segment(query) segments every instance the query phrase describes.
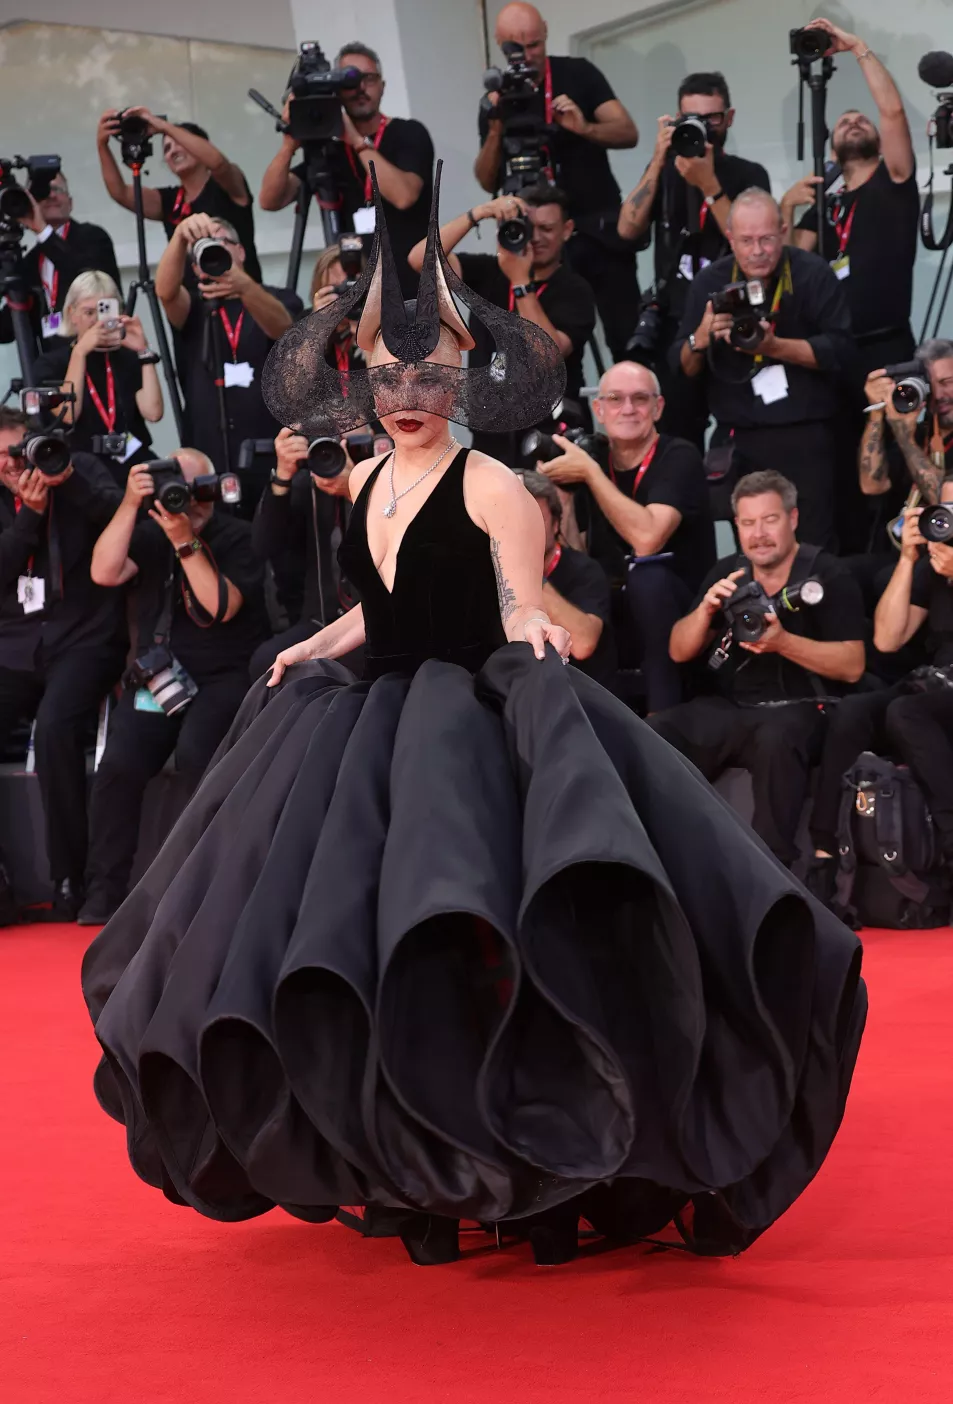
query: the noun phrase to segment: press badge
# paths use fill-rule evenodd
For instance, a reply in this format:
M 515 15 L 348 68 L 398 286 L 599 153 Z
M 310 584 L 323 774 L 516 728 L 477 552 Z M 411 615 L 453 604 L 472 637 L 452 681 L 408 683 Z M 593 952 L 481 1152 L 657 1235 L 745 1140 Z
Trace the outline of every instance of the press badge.
M 251 386 L 254 378 L 254 369 L 248 362 L 230 363 L 226 361 L 224 365 L 224 388 L 232 387 L 247 388 Z
M 376 216 L 376 208 L 373 205 L 357 209 L 353 215 L 354 233 L 361 235 L 370 235 L 375 232 Z
M 848 278 L 850 274 L 850 261 L 847 252 L 839 255 L 831 262 L 830 266 L 836 277 L 840 280 Z
M 750 383 L 755 394 L 760 398 L 766 406 L 786 398 L 789 392 L 788 382 L 785 367 L 779 363 L 763 367 L 753 378 Z
M 49 315 L 42 318 L 41 323 L 42 335 L 44 339 L 50 337 L 60 334 L 62 326 L 62 314 L 59 312 L 54 312 Z
M 122 463 L 128 461 L 142 446 L 141 442 L 134 434 L 126 433 L 126 444 L 124 452 L 121 459 Z
M 27 575 L 18 577 L 17 588 L 17 599 L 25 614 L 41 611 L 45 608 L 45 580 L 40 578 Z

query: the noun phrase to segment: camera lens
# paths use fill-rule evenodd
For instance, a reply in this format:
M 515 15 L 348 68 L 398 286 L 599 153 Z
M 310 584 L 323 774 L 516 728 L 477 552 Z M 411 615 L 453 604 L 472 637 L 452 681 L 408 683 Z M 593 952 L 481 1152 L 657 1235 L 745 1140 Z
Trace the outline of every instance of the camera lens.
M 531 430 L 524 437 L 521 444 L 521 453 L 524 458 L 535 461 L 549 462 L 560 456 L 562 451 L 554 442 L 551 436 L 540 430 Z
M 56 476 L 65 471 L 69 465 L 71 456 L 69 448 L 62 439 L 53 436 L 39 435 L 28 440 L 24 454 L 25 459 L 34 467 L 47 476 Z
M 707 126 L 703 120 L 694 116 L 687 116 L 675 122 L 670 146 L 676 156 L 689 157 L 704 157 L 708 136 Z
M 925 403 L 929 396 L 930 390 L 928 383 L 917 377 L 908 377 L 898 382 L 892 393 L 892 401 L 896 410 L 901 413 L 918 413 Z
M 181 514 L 188 510 L 191 499 L 191 492 L 187 483 L 181 480 L 173 479 L 160 485 L 155 497 L 167 512 L 174 514 Z
M 798 58 L 813 61 L 823 57 L 831 47 L 831 39 L 829 34 L 824 30 L 804 28 L 793 32 L 791 38 L 793 51 Z
M 920 516 L 920 533 L 928 541 L 940 543 L 947 543 L 953 536 L 953 507 L 939 505 L 928 509 Z
M 344 469 L 346 462 L 345 450 L 336 439 L 323 437 L 315 440 L 309 445 L 307 463 L 309 471 L 320 477 L 329 479 L 338 476 Z
M 520 253 L 524 251 L 532 238 L 533 226 L 529 219 L 521 215 L 501 221 L 498 227 L 498 242 L 501 247 L 509 252 Z
M 193 260 L 201 273 L 208 278 L 219 278 L 228 272 L 232 264 L 231 256 L 226 246 L 219 240 L 206 237 L 198 240 L 194 245 L 192 254 Z
M 17 184 L 13 183 L 0 189 L 0 215 L 9 219 L 16 220 L 27 218 L 31 215 L 32 207 L 29 196 L 25 190 Z
M 745 610 L 740 614 L 739 625 L 735 631 L 745 642 L 755 642 L 760 639 L 765 631 L 765 623 L 763 614 L 759 611 Z
M 752 313 L 737 315 L 730 331 L 730 343 L 737 347 L 750 350 L 758 346 L 764 338 L 765 333 L 756 314 Z

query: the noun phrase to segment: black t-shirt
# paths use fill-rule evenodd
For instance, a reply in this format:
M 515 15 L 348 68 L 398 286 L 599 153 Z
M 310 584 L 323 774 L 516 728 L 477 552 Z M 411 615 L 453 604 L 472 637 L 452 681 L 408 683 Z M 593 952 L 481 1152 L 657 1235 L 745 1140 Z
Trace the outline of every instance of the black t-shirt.
M 928 635 L 928 645 L 934 666 L 947 666 L 953 663 L 953 588 L 949 579 L 938 574 L 933 570 L 928 557 L 924 556 L 915 566 L 911 594 L 911 603 L 928 611 L 927 625 Z
M 131 434 L 140 441 L 141 449 L 131 454 L 127 460 L 108 459 L 110 469 L 147 459 L 152 440 L 149 431 L 136 403 L 136 394 L 142 387 L 142 365 L 135 351 L 122 347 L 113 352 L 93 352 L 86 358 L 86 374 L 98 393 L 101 405 L 108 415 L 109 399 L 108 393 L 107 360 L 112 370 L 116 407 L 116 414 L 113 432 Z M 82 408 L 72 431 L 71 442 L 78 449 L 92 453 L 92 438 L 109 432 L 107 424 L 99 411 L 88 386 L 85 382 L 82 388 Z M 65 379 L 72 347 L 60 338 L 61 345 L 42 354 L 36 361 L 36 376 L 38 381 L 62 384 Z
M 606 148 L 560 128 L 550 136 L 549 154 L 556 182 L 568 197 L 571 214 L 581 229 L 598 223 L 598 216 L 619 208 L 621 197 L 619 187 L 612 173 Z M 616 96 L 603 74 L 589 60 L 580 57 L 550 57 L 552 97 L 566 95 L 576 103 L 587 120 L 594 120 L 596 109 Z M 489 129 L 490 118 L 485 106 L 481 105 L 478 124 L 481 145 L 485 142 Z M 503 182 L 502 166 L 497 179 L 497 189 Z
M 913 485 L 909 470 L 902 452 L 888 426 L 885 430 L 886 440 L 885 453 L 890 483 L 889 492 L 868 499 L 876 510 L 879 521 L 885 525 L 900 513 Z M 922 421 L 916 428 L 915 437 L 917 443 L 929 458 L 928 440 L 931 428 L 931 421 Z M 945 442 L 945 474 L 953 474 L 953 435 Z
M 171 544 L 156 523 L 146 518 L 135 526 L 128 553 L 141 572 L 136 579 L 138 615 L 138 651 L 141 656 L 152 644 L 166 598 L 166 583 L 172 571 L 174 604 L 169 644 L 173 654 L 198 685 L 224 673 L 246 670 L 253 652 L 269 635 L 264 597 L 263 568 L 253 549 L 250 524 L 216 511 L 200 535 L 221 573 L 240 591 L 244 603 L 231 620 L 214 624 L 193 598 L 191 613 L 187 610 L 183 593 L 184 572 L 175 559 Z M 193 614 L 202 619 L 205 627 L 194 621 Z
M 573 660 L 576 667 L 604 685 L 610 685 L 617 671 L 617 659 L 614 639 L 610 623 L 610 590 L 608 581 L 599 564 L 584 553 L 563 545 L 560 556 L 547 581 L 563 598 L 578 609 L 602 620 L 604 626 L 595 650 L 587 660 Z
M 238 204 L 213 177 L 209 176 L 204 187 L 191 203 L 187 200 L 182 186 L 159 187 L 158 191 L 162 208 L 162 220 L 167 237 L 171 238 L 177 225 L 190 214 L 203 213 L 212 218 L 227 220 L 235 229 L 246 254 L 244 267 L 251 277 L 260 282 L 263 276 L 255 245 L 253 202 L 250 189 L 244 180 L 248 203 L 244 205 Z M 187 282 L 191 283 L 194 278 L 190 264 L 187 270 Z
M 811 546 L 800 545 L 789 576 L 789 586 L 809 578 L 818 578 L 824 586 L 824 599 L 814 607 L 803 605 L 796 611 L 780 610 L 779 618 L 784 628 L 791 634 L 820 641 L 842 641 L 865 640 L 868 633 L 861 592 L 855 579 L 836 558 Z M 727 662 L 713 674 L 718 690 L 742 705 L 825 696 L 840 696 L 847 690 L 846 685 L 811 673 L 774 653 L 753 654 L 732 643 Z M 710 587 L 736 570 L 749 566 L 745 557 L 739 553 L 718 561 L 699 586 L 692 608 L 697 608 Z M 725 627 L 724 615 L 715 615 L 714 626 L 720 637 Z
M 410 251 L 427 233 L 433 185 L 434 149 L 429 132 L 421 122 L 411 119 L 391 118 L 386 122 L 378 148 L 380 155 L 401 170 L 420 176 L 423 182 L 420 195 L 415 203 L 407 209 L 401 209 L 384 199 L 387 227 L 404 296 L 415 297 L 418 277 L 406 260 Z M 342 227 L 352 231 L 354 212 L 372 204 L 370 176 L 364 161 L 344 143 L 335 143 L 331 149 L 332 172 L 336 187 L 341 193 Z M 291 170 L 300 180 L 305 179 L 305 162 L 300 162 Z
M 704 204 L 701 192 L 688 184 L 678 173 L 673 159 L 666 162 L 656 193 L 651 216 L 654 227 L 654 253 L 656 281 L 668 280 L 667 310 L 670 316 L 681 317 L 692 279 L 703 269 L 728 253 L 728 244 L 716 218 Z M 714 169 L 721 188 L 731 201 L 748 188 L 757 187 L 770 192 L 770 179 L 764 166 L 717 149 L 714 153 Z
M 767 320 L 785 260 L 789 260 L 791 291 L 783 291 L 773 325 L 778 338 L 808 340 L 817 358 L 817 370 L 783 362 L 788 389 L 785 396 L 768 404 L 756 394 L 752 380 L 727 379 L 755 371 L 754 358 L 721 342 L 714 344 L 716 375 L 707 360 L 702 375 L 710 409 L 722 427 L 760 428 L 829 420 L 841 412 L 838 377 L 849 364 L 854 347 L 845 292 L 830 266 L 817 255 L 795 248 L 786 248 L 777 273 L 764 287 Z M 670 359 L 673 370 L 679 368 L 681 346 L 701 323 L 706 304 L 714 292 L 737 280 L 734 260 L 730 256 L 714 262 L 693 280 Z
M 215 366 L 224 359 L 239 363 L 248 362 L 254 374 L 250 386 L 232 385 L 224 389 L 228 427 L 230 467 L 237 468 L 240 443 L 247 438 L 274 438 L 280 428 L 265 406 L 261 392 L 261 375 L 265 361 L 273 343 L 238 299 L 229 299 L 224 305 L 223 312 L 232 333 L 238 328 L 238 337 L 234 353 L 229 343 L 226 326 L 220 317 L 216 326 L 206 303 L 197 292 L 192 292 L 189 315 L 179 333 L 179 360 L 190 445 L 208 454 L 219 472 L 224 470 L 216 377 L 206 360 L 207 353 Z M 267 291 L 285 306 L 294 318 L 301 315 L 302 303 L 296 294 L 282 288 L 267 287 Z
M 854 334 L 860 337 L 908 327 L 911 309 L 914 265 L 917 253 L 920 204 L 915 172 L 905 181 L 893 182 L 882 159 L 872 177 L 854 190 L 844 190 L 827 201 L 822 256 L 830 263 L 839 255 L 840 240 L 833 222 L 835 217 L 843 232 L 850 231 L 845 250 L 849 260 L 849 275 L 842 280 L 851 315 Z M 798 228 L 816 231 L 816 211 L 810 208 L 798 222 Z
M 715 537 L 707 483 L 701 456 L 696 446 L 684 440 L 663 433 L 658 439 L 656 451 L 635 492 L 635 501 L 644 507 L 655 503 L 672 506 L 683 518 L 661 551 L 674 553 L 670 568 L 694 591 L 715 559 Z M 586 533 L 589 553 L 614 585 L 621 585 L 625 577 L 625 558 L 633 554 L 633 549 L 608 521 L 586 488 L 576 492 L 577 524 Z M 631 497 L 639 468 L 621 471 L 610 466 L 610 454 L 607 440 L 599 439 L 599 456 L 603 470 L 626 496 Z
M 555 328 L 569 337 L 574 349 L 566 361 L 566 396 L 577 400 L 583 383 L 583 356 L 585 346 L 594 329 L 596 313 L 593 292 L 585 279 L 561 264 L 537 291 L 539 303 Z M 487 301 L 503 309 L 509 306 L 510 282 L 501 270 L 495 255 L 460 253 L 459 257 L 463 281 Z M 488 366 L 493 352 L 493 339 L 475 316 L 469 328 L 477 346 L 469 353 L 469 365 Z

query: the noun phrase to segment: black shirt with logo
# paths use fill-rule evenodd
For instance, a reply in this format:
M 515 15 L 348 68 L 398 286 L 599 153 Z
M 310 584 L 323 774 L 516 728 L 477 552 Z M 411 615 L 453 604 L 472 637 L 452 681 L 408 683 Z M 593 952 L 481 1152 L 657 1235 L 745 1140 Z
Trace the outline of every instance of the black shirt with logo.
M 86 358 L 86 373 L 97 393 L 105 415 L 101 414 L 87 384 L 82 385 L 82 406 L 71 433 L 71 444 L 84 452 L 93 452 L 93 438 L 110 432 L 130 434 L 139 440 L 141 447 L 126 459 L 106 459 L 107 465 L 118 479 L 124 480 L 131 464 L 148 460 L 150 456 L 151 436 L 136 402 L 136 395 L 142 387 L 142 365 L 136 352 L 122 346 L 111 352 L 93 351 Z M 58 337 L 60 344 L 37 358 L 35 373 L 38 382 L 62 384 L 65 380 L 73 345 Z M 116 412 L 113 430 L 108 429 L 109 394 L 107 360 L 112 370 Z
M 830 263 L 839 256 L 841 242 L 834 220 L 848 236 L 845 248 L 850 272 L 842 280 L 856 337 L 906 328 L 910 318 L 913 287 L 913 271 L 917 253 L 920 204 L 915 172 L 906 181 L 893 182 L 883 159 L 871 177 L 854 190 L 843 190 L 827 200 L 823 239 L 823 257 Z M 798 223 L 798 228 L 816 231 L 816 211 L 810 208 Z
M 558 561 L 546 581 L 567 601 L 579 610 L 602 620 L 603 628 L 595 649 L 588 659 L 580 660 L 572 659 L 575 666 L 605 686 L 611 686 L 618 667 L 614 637 L 610 622 L 610 587 L 605 574 L 597 562 L 584 553 L 562 544 Z
M 812 546 L 800 545 L 787 582 L 790 586 L 809 578 L 820 580 L 824 588 L 824 598 L 814 607 L 803 605 L 795 611 L 780 610 L 778 616 L 783 627 L 791 634 L 819 641 L 835 642 L 865 640 L 868 633 L 861 591 L 855 579 L 836 558 Z M 713 675 L 717 689 L 741 705 L 843 695 L 848 685 L 818 676 L 775 653 L 754 654 L 732 642 L 728 660 Z M 746 568 L 749 574 L 738 582 L 742 586 L 751 577 L 749 561 L 740 553 L 718 561 L 700 584 L 692 608 L 698 608 L 710 587 L 736 570 Z M 717 614 L 712 624 L 720 638 L 727 626 L 724 614 Z
M 188 215 L 202 213 L 213 219 L 225 220 L 233 226 L 245 251 L 245 269 L 255 281 L 261 282 L 262 272 L 255 245 L 253 202 L 251 192 L 243 177 L 248 204 L 238 204 L 210 174 L 202 189 L 194 199 L 189 202 L 181 185 L 158 188 L 162 211 L 162 221 L 167 237 L 171 238 L 176 228 Z M 189 265 L 186 281 L 189 285 L 194 277 Z

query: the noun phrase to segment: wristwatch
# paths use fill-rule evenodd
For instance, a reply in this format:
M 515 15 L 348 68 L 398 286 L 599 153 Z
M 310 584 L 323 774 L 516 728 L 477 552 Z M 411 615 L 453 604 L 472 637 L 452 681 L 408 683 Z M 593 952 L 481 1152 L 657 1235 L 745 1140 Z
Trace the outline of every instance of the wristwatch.
M 521 285 L 514 285 L 511 289 L 514 299 L 520 299 L 525 296 L 536 292 L 537 283 L 531 282 Z
M 271 468 L 270 475 L 270 483 L 285 488 L 290 488 L 294 478 L 281 476 L 277 464 Z
M 695 332 L 691 332 L 688 336 L 687 341 L 692 353 L 697 354 L 704 354 L 704 350 L 696 344 Z
M 722 198 L 725 198 L 725 192 L 723 189 L 719 189 L 716 193 L 705 197 L 703 204 L 710 209 L 716 202 Z
M 176 557 L 180 561 L 185 557 L 199 553 L 203 550 L 201 541 L 195 536 L 191 541 L 181 546 L 174 548 Z

